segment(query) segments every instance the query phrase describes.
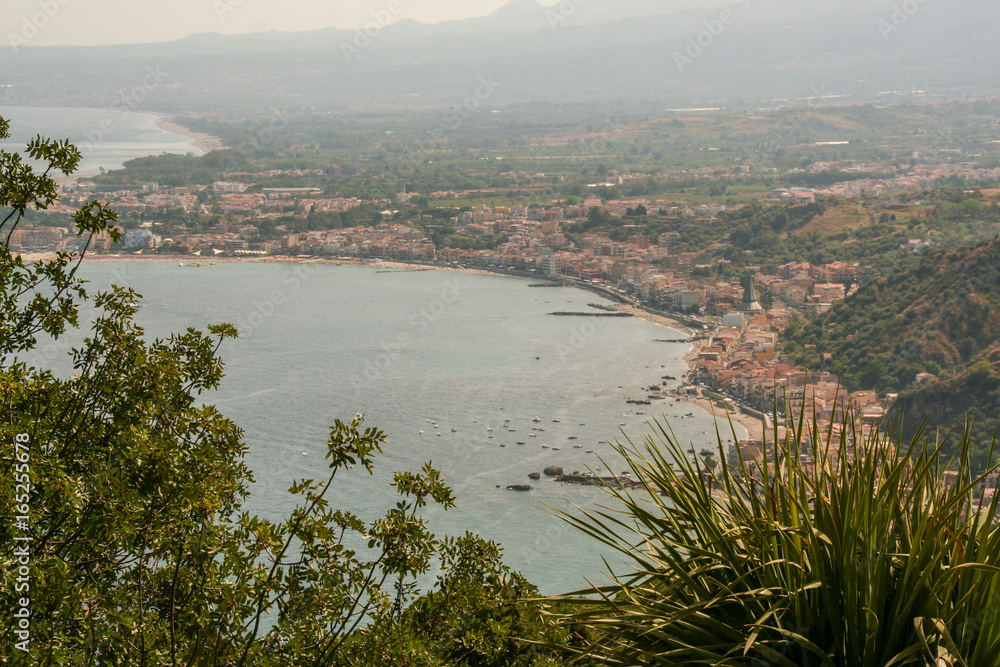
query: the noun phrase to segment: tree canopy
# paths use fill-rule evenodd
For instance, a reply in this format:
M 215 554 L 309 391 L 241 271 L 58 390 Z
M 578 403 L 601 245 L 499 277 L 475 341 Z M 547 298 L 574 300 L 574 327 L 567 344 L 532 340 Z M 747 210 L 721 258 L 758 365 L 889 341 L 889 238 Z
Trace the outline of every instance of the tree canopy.
M 524 665 L 549 663 L 552 651 L 516 641 L 514 637 L 557 640 L 556 632 L 541 625 L 536 608 L 512 603 L 536 594 L 534 587 L 503 564 L 500 547 L 469 534 L 456 539 L 435 537 L 421 513 L 430 504 L 453 508 L 453 494 L 432 464 L 393 477 L 400 501 L 371 523 L 330 506 L 327 493 L 351 466 L 370 473 L 387 439 L 381 430 L 365 425 L 363 416 L 333 424 L 327 446 L 327 478 L 294 481 L 289 490 L 299 501 L 286 519 L 270 521 L 241 510 L 254 477 L 243 460 L 246 449 L 240 427 L 200 399 L 219 386 L 225 372 L 218 345 L 239 332 L 224 322 L 150 341 L 134 320 L 141 296 L 119 286 L 90 296 L 77 272 L 81 258 L 62 253 L 29 263 L 9 250 L 8 240 L 27 210 L 51 207 L 59 194 L 53 173 L 72 174 L 81 154 L 69 144 L 38 137 L 26 148 L 29 157 L 42 164 L 40 171 L 15 153 L 0 152 L 0 506 L 7 520 L 0 524 L 0 592 L 7 627 L 0 637 L 0 656 L 27 657 L 41 665 L 330 665 L 437 664 Z M 78 324 L 79 305 L 89 299 L 98 313 L 84 342 L 72 350 L 73 376 L 62 378 L 23 359 L 45 339 L 58 340 Z M 73 218 L 80 235 L 112 234 L 115 213 L 92 201 Z M 415 582 L 439 565 L 442 573 L 425 596 Z M 0 117 L 0 140 L 8 136 L 8 123 Z

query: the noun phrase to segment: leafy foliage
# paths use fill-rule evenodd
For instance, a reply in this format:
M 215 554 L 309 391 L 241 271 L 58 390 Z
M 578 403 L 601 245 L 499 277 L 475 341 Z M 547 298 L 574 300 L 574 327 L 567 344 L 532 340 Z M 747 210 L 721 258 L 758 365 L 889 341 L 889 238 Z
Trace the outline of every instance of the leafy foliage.
M 983 500 L 986 478 L 973 476 L 967 438 L 958 443 L 954 457 L 942 459 L 944 442 L 927 444 L 921 432 L 908 444 L 876 430 L 865 434 L 850 418 L 825 433 L 802 417 L 781 442 L 771 434 L 759 457 L 731 452 L 726 466 L 713 472 L 689 461 L 682 443 L 663 427 L 641 444 L 617 445 L 649 495 L 607 488 L 611 505 L 567 520 L 606 544 L 633 565 L 631 573 L 618 574 L 613 585 L 554 600 L 573 607 L 572 612 L 552 612 L 557 620 L 579 624 L 591 631 L 591 641 L 577 652 L 598 664 L 771 665 L 806 667 L 813 665 L 1000 665 L 1000 529 L 996 527 L 997 496 Z M 957 472 L 946 480 L 942 471 L 953 465 Z M 718 454 L 725 460 L 721 435 Z
M 253 477 L 242 459 L 246 450 L 239 427 L 198 398 L 220 386 L 224 366 L 216 354 L 222 341 L 238 333 L 225 323 L 149 342 L 134 321 L 139 296 L 118 286 L 93 297 L 98 312 L 89 337 L 71 353 L 75 374 L 65 379 L 28 365 L 17 356 L 33 349 L 41 336 L 57 339 L 77 322 L 77 305 L 88 296 L 75 274 L 79 261 L 62 253 L 49 262 L 25 263 L 2 241 L 0 251 L 0 506 L 3 516 L 27 515 L 27 522 L 0 524 L 0 605 L 13 610 L 21 596 L 30 596 L 31 659 L 41 665 L 335 665 L 382 664 L 378 652 L 356 653 L 356 648 L 375 645 L 407 658 L 395 664 L 443 665 L 457 655 L 478 656 L 470 665 L 531 664 L 543 651 L 514 643 L 514 635 L 554 638 L 531 608 L 516 608 L 510 603 L 533 588 L 502 564 L 500 548 L 472 536 L 440 541 L 420 513 L 430 503 L 447 509 L 455 505 L 452 491 L 429 462 L 420 472 L 395 474 L 399 503 L 367 525 L 358 516 L 331 508 L 327 496 L 337 477 L 355 465 L 370 473 L 387 437 L 358 416 L 350 422 L 336 421 L 327 444 L 327 479 L 296 481 L 290 489 L 300 504 L 282 521 L 269 521 L 240 510 Z M 29 207 L 46 208 L 57 196 L 49 171 L 72 172 L 80 158 L 74 147 L 38 138 L 27 151 L 48 166 L 40 175 L 15 155 L 0 152 L 0 204 L 10 209 L 0 228 L 8 236 Z M 115 215 L 93 202 L 75 217 L 81 234 L 106 232 Z M 30 591 L 17 590 L 18 537 L 30 537 Z M 444 571 L 433 594 L 421 599 L 416 582 L 440 561 Z M 0 656 L 19 656 L 10 613 L 0 640 Z M 13 443 L 28 438 L 31 466 L 21 467 Z M 29 512 L 16 511 L 23 503 L 18 474 L 30 485 Z M 7 123 L 0 118 L 0 139 L 7 137 Z

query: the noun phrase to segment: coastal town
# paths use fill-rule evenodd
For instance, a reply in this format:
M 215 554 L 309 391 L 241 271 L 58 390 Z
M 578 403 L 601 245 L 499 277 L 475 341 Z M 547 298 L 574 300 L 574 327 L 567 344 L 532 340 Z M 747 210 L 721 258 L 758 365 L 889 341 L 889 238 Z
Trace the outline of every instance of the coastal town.
M 163 187 L 121 190 L 98 187 L 84 180 L 66 188 L 59 203 L 47 212 L 70 215 L 95 196 L 105 202 L 119 215 L 121 240 L 115 243 L 107 232 L 94 238 L 88 252 L 120 258 L 196 258 L 312 261 L 383 260 L 531 276 L 590 289 L 620 303 L 623 311 L 664 317 L 691 335 L 690 373 L 671 394 L 737 417 L 751 434 L 728 453 L 730 459 L 761 459 L 762 426 L 769 430 L 769 441 L 780 436 L 784 413 L 815 412 L 822 428 L 837 427 L 849 409 L 863 429 L 878 426 L 895 396 L 868 391 L 846 392 L 837 376 L 822 368 L 805 369 L 782 351 L 778 336 L 797 317 L 821 314 L 856 291 L 866 276 L 858 263 L 833 262 L 817 265 L 804 261 L 784 264 L 769 272 L 752 269 L 739 279 L 714 279 L 727 262 L 717 254 L 729 244 L 721 242 L 699 252 L 672 249 L 682 234 L 668 231 L 655 238 L 639 233 L 627 233 L 616 240 L 603 233 L 566 234 L 567 227 L 596 216 L 626 221 L 640 215 L 710 226 L 720 215 L 740 210 L 744 204 L 690 204 L 685 201 L 641 198 L 607 200 L 592 195 L 572 204 L 555 200 L 549 206 L 469 206 L 443 222 L 464 238 L 482 242 L 483 248 L 440 247 L 429 234 L 443 221 L 416 212 L 417 192 L 383 200 L 331 197 L 313 188 L 259 188 L 242 181 L 218 181 L 209 186 Z M 922 167 L 878 181 L 866 179 L 837 183 L 822 189 L 789 187 L 771 192 L 773 205 L 806 206 L 817 201 L 844 200 L 917 191 L 954 174 L 983 181 L 1000 180 L 1000 171 L 948 164 Z M 43 224 L 14 231 L 10 247 L 23 252 L 82 252 L 81 240 L 67 228 Z M 357 226 L 291 231 L 287 221 L 358 213 Z M 214 227 L 157 222 L 167 213 L 194 218 L 215 215 Z M 930 242 L 913 238 L 900 246 L 900 253 L 918 253 Z M 434 192 L 426 199 L 443 201 L 470 193 Z M 860 165 L 863 172 L 893 172 L 890 165 Z M 611 186 L 649 175 L 612 175 Z M 914 379 L 917 383 L 935 379 L 927 373 Z M 649 399 L 665 399 L 664 392 L 654 392 Z M 261 231 L 269 225 L 274 232 L 265 238 Z M 529 174 L 508 174 L 513 178 L 530 178 Z

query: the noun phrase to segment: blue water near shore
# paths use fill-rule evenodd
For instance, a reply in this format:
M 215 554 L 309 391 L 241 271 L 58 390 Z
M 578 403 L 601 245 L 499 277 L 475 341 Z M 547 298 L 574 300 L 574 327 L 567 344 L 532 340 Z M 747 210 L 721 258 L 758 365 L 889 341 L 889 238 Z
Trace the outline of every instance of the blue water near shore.
M 382 273 L 370 267 L 239 263 L 192 267 L 170 262 L 85 263 L 81 270 L 96 291 L 113 283 L 134 289 L 144 296 L 138 318 L 151 338 L 225 321 L 240 328 L 240 338 L 221 346 L 227 374 L 220 390 L 207 398 L 246 431 L 249 464 L 257 480 L 246 509 L 275 520 L 287 515 L 294 505 L 287 489 L 296 478 L 326 478 L 325 445 L 333 421 L 364 413 L 368 423 L 386 430 L 390 441 L 371 478 L 358 468 L 335 482 L 332 502 L 372 520 L 398 500 L 390 484 L 393 471 L 415 470 L 429 460 L 442 471 L 457 495 L 457 510 L 428 512 L 431 528 L 439 537 L 472 531 L 503 544 L 508 563 L 550 594 L 582 588 L 586 578 L 601 582 L 602 551 L 596 543 L 550 514 L 547 507 L 573 512 L 572 504 L 589 507 L 606 500 L 598 489 L 528 480 L 527 474 L 555 465 L 570 471 L 602 468 L 604 473 L 625 470 L 606 442 L 652 432 L 646 421 L 665 414 L 678 438 L 698 448 L 714 440 L 714 423 L 708 414 L 688 404 L 656 402 L 638 414 L 625 398 L 646 396 L 643 388 L 684 372 L 686 344 L 655 342 L 682 337 L 675 331 L 638 319 L 557 317 L 551 311 L 589 311 L 587 303 L 607 303 L 592 293 L 570 288 L 530 288 L 529 281 L 504 277 L 430 271 Z M 506 485 L 528 483 L 535 488 L 526 494 L 505 490 Z M 43 359 L 50 365 L 63 355 L 43 346 Z
M 202 155 L 202 151 L 193 145 L 193 139 L 163 130 L 156 125 L 157 115 L 133 111 L 123 108 L 118 110 L 106 109 L 32 107 L 0 105 L 0 115 L 11 122 L 11 137 L 0 142 L 0 149 L 20 152 L 28 142 L 38 134 L 51 139 L 67 139 L 80 149 L 83 157 L 77 173 L 81 175 L 96 174 L 102 168 L 108 171 L 121 168 L 127 160 L 165 153 Z

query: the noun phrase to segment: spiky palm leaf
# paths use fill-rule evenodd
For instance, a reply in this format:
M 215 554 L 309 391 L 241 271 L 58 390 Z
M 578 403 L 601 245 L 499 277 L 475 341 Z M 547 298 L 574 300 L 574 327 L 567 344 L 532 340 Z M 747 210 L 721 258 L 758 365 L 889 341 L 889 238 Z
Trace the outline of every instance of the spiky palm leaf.
M 615 447 L 645 486 L 644 493 L 605 488 L 614 502 L 595 510 L 562 514 L 565 520 L 614 549 L 631 565 L 629 574 L 612 574 L 613 584 L 550 600 L 556 620 L 586 627 L 593 640 L 579 652 L 579 660 L 612 665 L 779 665 L 785 667 L 848 665 L 878 667 L 907 664 L 1000 666 L 1000 535 L 996 523 L 997 497 L 982 503 L 988 475 L 974 476 L 969 459 L 969 437 L 964 437 L 945 461 L 946 441 L 928 446 L 921 434 L 905 445 L 895 438 L 893 430 L 864 432 L 850 416 L 824 432 L 800 416 L 780 442 L 770 433 L 759 460 L 746 460 L 738 447 L 727 458 L 722 435 L 717 433 L 723 469 L 712 474 L 689 460 L 674 433 L 658 423 L 640 445 L 628 441 Z M 947 466 L 958 472 L 944 479 Z

